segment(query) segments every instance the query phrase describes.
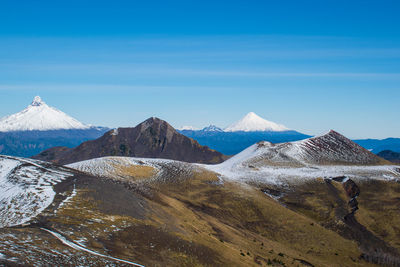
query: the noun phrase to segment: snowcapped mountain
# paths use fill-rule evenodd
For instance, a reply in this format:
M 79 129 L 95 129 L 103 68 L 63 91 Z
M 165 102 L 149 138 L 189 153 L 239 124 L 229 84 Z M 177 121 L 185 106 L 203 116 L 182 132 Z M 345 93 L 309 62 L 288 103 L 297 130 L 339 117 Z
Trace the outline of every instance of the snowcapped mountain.
M 222 132 L 224 131 L 220 128 L 214 125 L 209 125 L 211 126 L 208 126 L 202 129 L 203 132 Z
M 56 146 L 64 146 L 71 147 L 76 146 L 85 141 L 98 138 L 110 129 L 103 127 L 98 127 L 84 124 L 55 108 L 49 106 L 37 95 L 30 105 L 20 112 L 0 119 L 0 154 L 15 156 L 29 157 L 38 153 L 48 148 Z
M 69 130 L 74 129 L 89 129 L 91 127 L 82 123 L 59 110 L 53 107 L 48 106 L 39 96 L 36 96 L 30 105 L 22 111 L 5 117 L 0 120 L 0 132 L 23 131 L 32 131 L 36 130 L 41 131 L 67 129 Z
M 202 145 L 207 146 L 220 152 L 226 155 L 231 155 L 236 154 L 253 144 L 262 141 L 267 141 L 277 143 L 287 142 L 301 140 L 312 136 L 298 132 L 294 130 L 290 130 L 284 126 L 266 120 L 258 116 L 254 113 L 250 112 L 239 121 L 228 127 L 224 130 L 214 125 L 211 125 L 200 130 L 178 130 L 181 134 L 194 139 Z
M 287 131 L 291 130 L 282 125 L 263 119 L 253 112 L 251 112 L 246 115 L 240 120 L 236 122 L 224 129 L 224 131 L 229 132 L 233 132 L 242 131 L 246 132 L 265 131 Z

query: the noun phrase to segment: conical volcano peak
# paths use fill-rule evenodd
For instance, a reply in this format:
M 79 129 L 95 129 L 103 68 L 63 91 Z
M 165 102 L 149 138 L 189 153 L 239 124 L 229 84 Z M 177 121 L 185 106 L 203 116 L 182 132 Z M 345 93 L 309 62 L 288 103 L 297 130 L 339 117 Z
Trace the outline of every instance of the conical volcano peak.
M 257 114 L 253 112 L 250 112 L 246 114 L 245 118 L 261 118 L 261 117 L 257 115 Z
M 226 128 L 225 131 L 227 132 L 246 131 L 244 132 L 261 131 L 285 131 L 289 130 L 288 128 L 283 125 L 278 124 L 274 122 L 266 120 L 262 118 L 253 112 L 249 112 L 249 113 L 245 115 L 242 119 Z
M 57 109 L 47 105 L 39 96 L 36 96 L 30 105 L 20 112 L 1 118 L 0 119 L 0 132 L 21 131 L 37 131 L 60 130 L 83 129 L 89 129 L 90 126 L 84 124 Z
M 39 96 L 35 96 L 31 104 L 31 106 L 40 106 L 46 103 L 41 99 L 41 97 Z

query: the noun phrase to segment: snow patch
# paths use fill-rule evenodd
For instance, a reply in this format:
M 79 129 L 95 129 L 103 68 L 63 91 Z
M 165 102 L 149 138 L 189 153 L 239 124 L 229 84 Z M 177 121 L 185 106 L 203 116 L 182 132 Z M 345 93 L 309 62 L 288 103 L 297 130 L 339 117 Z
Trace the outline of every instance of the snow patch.
M 171 181 L 176 181 L 176 179 L 183 179 L 189 177 L 194 171 L 198 169 L 198 165 L 167 159 L 136 158 L 130 157 L 118 157 L 112 156 L 110 157 L 105 157 L 87 160 L 67 165 L 69 167 L 89 174 L 95 176 L 102 177 L 106 177 L 125 180 L 127 176 L 127 174 L 121 171 L 120 167 L 143 166 L 152 167 L 155 171 L 151 177 L 148 177 L 144 180 L 147 182 L 156 180 L 160 182 Z
M 60 170 L 41 167 L 38 161 L 2 156 L 0 156 L 0 228 L 5 227 L 19 225 L 28 222 L 39 214 L 53 202 L 55 194 L 52 186 L 60 182 L 73 174 Z
M 58 207 L 58 208 L 55 213 L 57 213 L 58 209 L 62 208 L 65 204 L 67 204 L 76 196 L 77 192 L 75 185 L 74 183 L 72 194 L 71 192 L 71 195 L 66 198 Z
M 111 133 L 111 135 L 115 136 L 119 134 L 118 127 L 117 129 L 113 129 Z
M 94 255 L 110 259 L 120 262 L 135 266 L 141 267 L 145 267 L 143 265 L 129 261 L 117 258 L 99 253 L 95 251 L 89 249 L 83 246 L 68 240 L 63 236 L 60 234 L 45 228 L 40 228 L 43 230 L 49 233 L 55 237 L 59 240 L 65 245 L 74 249 L 77 250 L 83 251 Z

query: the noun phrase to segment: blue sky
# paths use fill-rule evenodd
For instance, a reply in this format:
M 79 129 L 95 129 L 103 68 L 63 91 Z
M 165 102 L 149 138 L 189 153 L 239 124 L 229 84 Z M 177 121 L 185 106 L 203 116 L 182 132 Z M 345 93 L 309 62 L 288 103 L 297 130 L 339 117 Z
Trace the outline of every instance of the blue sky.
M 375 138 L 400 137 L 399 117 L 400 113 L 400 4 L 396 1 L 115 1 L 17 1 L 6 1 L 0 3 L 0 117 L 16 112 L 28 105 L 35 95 L 40 95 L 48 103 L 86 123 L 111 127 L 133 126 L 151 116 L 156 116 L 166 120 L 174 126 L 191 125 L 198 127 L 214 124 L 224 127 L 252 111 L 263 117 L 308 134 L 319 134 L 334 129 L 352 138 Z

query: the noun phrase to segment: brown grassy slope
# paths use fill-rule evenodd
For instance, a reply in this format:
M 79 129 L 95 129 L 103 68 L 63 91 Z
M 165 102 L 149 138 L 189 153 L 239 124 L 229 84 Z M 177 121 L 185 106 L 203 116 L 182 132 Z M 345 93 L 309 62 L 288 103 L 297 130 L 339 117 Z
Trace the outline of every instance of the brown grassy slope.
M 77 182 L 78 195 L 55 214 L 41 219 L 46 225 L 60 231 L 74 240 L 86 240 L 85 245 L 102 253 L 108 253 L 113 256 L 138 262 L 148 266 L 264 266 L 270 263 L 276 266 L 302 266 L 308 263 L 318 266 L 368 266 L 366 262 L 358 258 L 361 254 L 355 242 L 344 238 L 338 234 L 321 226 L 314 220 L 284 207 L 254 187 L 245 188 L 234 183 L 220 184 L 215 174 L 207 171 L 194 172 L 188 179 L 176 179 L 180 182 L 156 182 L 136 190 L 125 187 L 119 183 L 111 183 L 104 179 Z M 138 188 L 131 184 L 130 188 Z M 119 205 L 111 203 L 117 201 Z
M 288 191 L 281 201 L 291 209 L 308 217 L 316 221 L 325 227 L 338 233 L 342 236 L 348 239 L 355 240 L 363 253 L 363 257 L 373 262 L 390 266 L 395 266 L 400 263 L 400 257 L 399 242 L 400 232 L 398 226 L 400 222 L 399 210 L 400 204 L 400 200 L 399 196 L 400 188 L 399 183 L 394 181 L 360 180 L 356 180 L 356 185 L 360 191 L 360 195 L 357 197 L 358 209 L 353 216 L 348 202 L 349 198 L 344 189 L 342 184 L 334 181 L 329 181 L 321 179 L 299 185 L 294 191 Z
M 377 181 L 371 180 L 358 183 L 362 194 L 358 200 L 360 209 L 356 216 L 359 222 L 366 226 L 371 231 L 394 247 L 400 250 L 400 183 L 393 181 Z

